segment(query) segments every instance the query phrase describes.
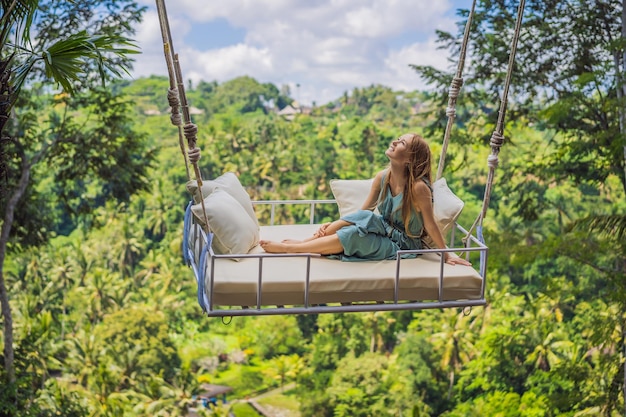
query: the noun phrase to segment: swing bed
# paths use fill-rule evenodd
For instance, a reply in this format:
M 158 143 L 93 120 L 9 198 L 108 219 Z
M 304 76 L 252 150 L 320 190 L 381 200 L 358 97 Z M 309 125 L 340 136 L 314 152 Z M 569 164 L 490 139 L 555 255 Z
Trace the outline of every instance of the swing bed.
M 228 173 L 212 181 L 203 182 L 197 163 L 186 160 L 186 148 L 195 149 L 197 140 L 197 126 L 191 122 L 178 55 L 174 53 L 164 0 L 156 0 L 170 84 L 168 95 L 172 124 L 178 127 L 179 145 L 185 160 L 189 190 L 193 197 L 185 211 L 183 239 L 183 258 L 196 277 L 198 303 L 207 316 L 215 317 L 413 310 L 440 308 L 468 308 L 485 305 L 486 274 L 488 249 L 482 235 L 482 224 L 487 212 L 499 151 L 504 142 L 503 132 L 508 94 L 525 1 L 520 1 L 497 124 L 491 138 L 491 153 L 488 158 L 488 174 L 481 212 L 468 230 L 456 222 L 463 204 L 449 189 L 442 175 L 448 143 L 456 115 L 456 103 L 463 81 L 462 76 L 470 29 L 476 4 L 474 0 L 466 25 L 456 74 L 451 83 L 446 112 L 448 119 L 433 192 L 435 217 L 448 242 L 447 249 L 426 248 L 412 251 L 399 251 L 395 260 L 347 262 L 315 254 L 268 254 L 258 246 L 258 240 L 306 239 L 317 230 L 315 211 L 320 205 L 337 204 L 341 215 L 360 207 L 359 198 L 364 199 L 372 180 L 342 180 L 330 181 L 335 199 L 317 200 L 251 201 L 234 174 Z M 275 224 L 275 209 L 285 205 L 308 205 L 309 223 L 285 225 Z M 474 267 L 444 263 L 443 252 L 460 253 L 469 260 L 471 253 L 478 261 Z M 259 227 L 253 207 L 270 206 L 270 223 Z M 243 227 L 233 227 L 229 219 L 234 223 L 246 223 Z M 190 164 L 196 179 L 191 180 Z

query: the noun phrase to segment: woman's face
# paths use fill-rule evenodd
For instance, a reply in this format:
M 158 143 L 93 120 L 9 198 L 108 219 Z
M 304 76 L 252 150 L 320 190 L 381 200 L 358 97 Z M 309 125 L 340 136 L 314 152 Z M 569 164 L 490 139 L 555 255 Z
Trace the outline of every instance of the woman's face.
M 405 134 L 396 139 L 397 140 L 392 141 L 389 147 L 385 152 L 386 156 L 391 160 L 402 162 L 409 162 L 409 145 L 414 139 L 414 135 L 410 134 Z

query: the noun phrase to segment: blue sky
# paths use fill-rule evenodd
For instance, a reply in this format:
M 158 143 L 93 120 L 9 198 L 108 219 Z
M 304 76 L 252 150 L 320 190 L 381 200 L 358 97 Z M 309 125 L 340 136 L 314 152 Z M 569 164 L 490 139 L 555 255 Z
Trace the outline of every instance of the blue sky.
M 422 64 L 449 69 L 447 53 L 437 49 L 435 31 L 439 29 L 456 33 L 457 8 L 470 8 L 472 0 L 228 0 L 166 0 L 174 48 L 179 55 L 184 78 L 197 82 L 201 80 L 223 82 L 246 74 L 262 82 L 272 82 L 278 87 L 288 85 L 293 97 L 304 104 L 324 104 L 357 87 L 380 84 L 399 90 L 409 91 L 427 88 L 408 64 Z M 133 76 L 166 75 L 167 71 L 163 56 L 162 41 L 154 0 L 139 0 L 149 8 L 137 34 L 138 43 L 143 52 L 136 60 Z

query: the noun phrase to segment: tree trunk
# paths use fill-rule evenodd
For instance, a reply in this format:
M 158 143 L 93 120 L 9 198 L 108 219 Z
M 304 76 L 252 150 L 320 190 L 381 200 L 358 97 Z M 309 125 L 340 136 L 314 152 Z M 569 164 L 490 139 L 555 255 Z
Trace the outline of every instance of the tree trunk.
M 0 303 L 4 326 L 4 366 L 8 376 L 9 383 L 15 383 L 13 335 L 13 328 L 12 315 L 9 300 L 8 291 L 4 277 L 4 265 L 10 233 L 14 219 L 14 214 L 18 203 L 24 194 L 29 181 L 31 166 L 27 163 L 24 155 L 22 155 L 22 164 L 20 180 L 9 199 L 5 210 L 4 221 L 0 230 Z
M 626 85 L 626 48 L 622 48 L 622 52 L 621 67 L 618 67 L 619 73 L 617 90 L 619 107 L 620 125 L 620 132 L 622 139 L 626 137 L 625 131 L 626 117 L 626 104 L 622 101 L 625 95 Z M 622 314 L 622 342 L 624 362 L 623 367 L 623 382 L 624 414 L 626 417 L 626 323 L 625 316 Z M 626 39 L 626 0 L 622 0 L 622 39 Z M 626 190 L 626 144 L 624 144 L 624 187 Z
M 455 377 L 455 372 L 453 368 L 450 372 L 449 377 L 448 399 L 448 401 L 451 401 L 453 392 Z
M 626 111 L 626 106 L 622 101 L 625 95 L 626 81 L 625 83 L 626 69 L 626 47 L 622 51 L 622 61 L 621 59 L 622 66 L 617 68 L 619 72 L 617 93 L 618 95 L 620 126 L 620 135 L 623 139 L 625 137 Z M 626 0 L 623 0 L 622 7 L 622 38 L 626 40 Z M 623 183 L 626 191 L 626 143 L 623 148 L 624 154 L 624 176 Z M 625 397 L 625 404 L 626 402 L 626 395 Z
M 4 347 L 3 351 L 4 355 L 4 366 L 7 373 L 9 383 L 15 382 L 15 373 L 13 364 L 14 362 L 13 337 L 13 329 L 12 316 L 2 268 L 0 265 L 0 301 L 4 327 Z M 0 248 L 1 252 L 4 248 Z
M 624 404 L 623 415 L 626 416 L 626 313 L 621 313 L 619 317 L 619 323 L 621 327 L 621 337 L 620 341 L 622 352 L 621 359 L 618 354 L 618 360 L 622 359 L 620 360 L 623 362 L 619 364 L 618 369 L 620 365 L 622 367 L 621 371 L 623 372 L 622 379 L 622 393 L 624 400 Z M 619 371 L 615 378 L 618 379 L 619 377 Z

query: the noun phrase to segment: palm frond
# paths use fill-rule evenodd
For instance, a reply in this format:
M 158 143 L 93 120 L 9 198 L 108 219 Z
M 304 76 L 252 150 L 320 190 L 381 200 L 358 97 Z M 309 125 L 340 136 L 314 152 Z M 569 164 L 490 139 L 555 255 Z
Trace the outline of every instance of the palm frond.
M 79 80 L 79 76 L 85 72 L 85 68 L 89 68 L 91 63 L 96 62 L 103 81 L 107 70 L 116 76 L 121 76 L 122 71 L 129 73 L 126 68 L 115 63 L 114 57 L 125 57 L 139 52 L 135 45 L 126 38 L 120 36 L 102 35 L 91 35 L 84 30 L 65 39 L 56 42 L 40 53 L 29 57 L 15 69 L 14 87 L 17 91 L 21 88 L 29 72 L 38 61 L 43 61 L 45 74 L 59 84 L 68 92 L 73 92 L 73 82 Z
M 32 23 L 39 4 L 39 0 L 1 0 L 0 4 L 2 8 L 2 15 L 0 19 L 0 44 L 3 48 L 7 42 L 8 38 L 11 33 L 19 34 L 23 37 L 23 41 L 27 43 L 30 41 L 30 27 Z
M 574 230 L 581 230 L 594 231 L 607 236 L 616 238 L 618 242 L 624 242 L 624 238 L 626 237 L 626 215 L 619 215 L 615 214 L 613 215 L 605 215 L 591 216 L 578 220 L 572 224 L 571 229 Z

